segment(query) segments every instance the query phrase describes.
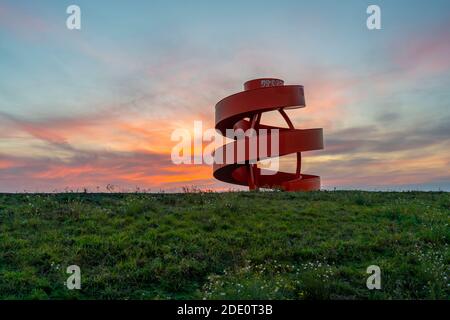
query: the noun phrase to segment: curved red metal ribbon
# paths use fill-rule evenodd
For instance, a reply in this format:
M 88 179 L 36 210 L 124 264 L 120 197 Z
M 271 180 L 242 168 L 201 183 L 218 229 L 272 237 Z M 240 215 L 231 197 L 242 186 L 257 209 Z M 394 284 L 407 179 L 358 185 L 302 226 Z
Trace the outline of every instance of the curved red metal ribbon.
M 256 130 L 257 136 L 245 137 L 245 150 L 244 159 L 240 159 L 237 153 L 238 141 L 231 142 L 234 146 L 233 163 L 213 163 L 214 177 L 222 181 L 229 183 L 248 186 L 251 190 L 261 188 L 278 188 L 288 191 L 311 191 L 320 189 L 320 176 L 301 174 L 301 152 L 323 149 L 323 133 L 321 128 L 311 129 L 295 129 L 291 121 L 284 110 L 305 107 L 304 88 L 300 85 L 285 85 L 283 80 L 271 78 L 250 80 L 244 84 L 245 91 L 226 97 L 216 104 L 215 111 L 215 128 L 225 136 L 227 129 L 241 129 L 245 131 L 251 128 Z M 277 172 L 272 175 L 262 175 L 255 162 L 273 157 L 286 155 L 297 153 L 297 164 L 296 173 Z M 278 110 L 287 123 L 288 128 L 277 127 L 260 124 L 262 113 Z M 252 139 L 256 139 L 255 143 L 259 147 L 259 129 L 268 129 L 266 137 L 267 141 L 267 156 L 262 157 L 257 153 L 256 160 L 249 150 Z M 278 153 L 271 149 L 271 138 L 270 129 L 279 129 L 279 144 Z M 222 154 L 224 160 L 226 156 L 227 144 L 215 150 L 215 154 Z

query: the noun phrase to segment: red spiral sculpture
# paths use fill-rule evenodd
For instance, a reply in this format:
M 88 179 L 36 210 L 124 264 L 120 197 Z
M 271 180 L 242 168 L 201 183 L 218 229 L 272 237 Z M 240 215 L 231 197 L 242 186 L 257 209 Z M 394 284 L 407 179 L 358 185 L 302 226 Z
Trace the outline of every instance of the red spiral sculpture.
M 249 186 L 250 190 L 262 188 L 278 188 L 288 191 L 311 191 L 320 189 L 320 177 L 301 173 L 301 152 L 323 149 L 323 132 L 321 128 L 309 129 L 295 129 L 284 109 L 305 108 L 304 88 L 300 85 L 284 85 L 284 80 L 269 78 L 250 80 L 244 84 L 244 91 L 232 95 L 221 100 L 215 107 L 215 127 L 225 137 L 227 129 L 241 129 L 245 131 L 251 128 L 257 132 L 261 129 L 267 129 L 267 133 L 272 129 L 279 129 L 279 147 L 276 154 L 270 149 L 270 143 L 268 143 L 267 157 L 261 158 L 259 151 L 261 145 L 257 144 L 258 148 L 257 158 L 252 157 L 249 147 L 249 141 L 252 137 L 246 138 L 245 149 L 245 161 L 239 161 L 236 153 L 232 155 L 233 163 L 214 163 L 213 169 L 215 178 L 224 182 L 240 185 Z M 290 173 L 278 171 L 272 175 L 263 175 L 255 162 L 276 156 L 280 156 L 297 153 L 296 173 Z M 284 128 L 265 125 L 260 123 L 262 113 L 274 110 L 278 111 L 287 123 L 288 128 Z M 221 153 L 226 156 L 226 145 L 215 150 L 216 155 Z M 237 150 L 237 141 L 235 138 L 234 145 L 233 150 Z M 269 132 L 265 138 L 270 142 L 271 136 Z M 257 135 L 256 140 L 261 136 Z

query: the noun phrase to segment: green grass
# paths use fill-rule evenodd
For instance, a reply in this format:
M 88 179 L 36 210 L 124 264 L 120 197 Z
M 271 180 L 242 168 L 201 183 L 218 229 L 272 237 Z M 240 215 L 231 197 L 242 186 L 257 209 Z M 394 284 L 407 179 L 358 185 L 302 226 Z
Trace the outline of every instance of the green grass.
M 450 193 L 405 193 L 344 191 L 302 193 L 266 192 L 166 194 L 78 194 L 34 195 L 30 194 L 0 195 L 0 299 L 270 299 L 450 299 L 449 273 Z M 66 267 L 73 264 L 80 265 L 82 276 L 82 290 L 69 290 L 63 285 L 68 276 Z M 368 290 L 366 285 L 368 265 L 377 265 L 381 268 L 382 290 Z

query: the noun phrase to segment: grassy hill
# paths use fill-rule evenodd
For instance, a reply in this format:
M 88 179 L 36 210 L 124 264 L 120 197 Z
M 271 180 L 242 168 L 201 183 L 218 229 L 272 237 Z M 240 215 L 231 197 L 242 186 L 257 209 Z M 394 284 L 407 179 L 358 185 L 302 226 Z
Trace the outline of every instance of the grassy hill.
M 449 247 L 450 193 L 400 193 L 344 191 L 303 193 L 267 192 L 159 194 L 76 194 L 36 195 L 30 194 L 0 195 L 0 299 L 111 299 L 162 299 L 173 298 L 216 299 L 243 298 L 256 299 L 384 299 L 434 298 L 446 299 L 450 297 L 449 271 L 450 254 Z M 82 290 L 69 290 L 63 285 L 68 276 L 66 267 L 74 264 L 81 267 Z M 382 290 L 368 290 L 366 285 L 368 265 L 378 265 L 381 269 Z

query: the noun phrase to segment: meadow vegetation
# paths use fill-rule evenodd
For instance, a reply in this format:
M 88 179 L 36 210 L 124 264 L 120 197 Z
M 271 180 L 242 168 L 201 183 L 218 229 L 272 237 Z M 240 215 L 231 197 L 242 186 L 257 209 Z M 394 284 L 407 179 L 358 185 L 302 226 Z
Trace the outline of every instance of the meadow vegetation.
M 158 194 L 135 193 L 131 194 L 0 194 L 0 299 L 450 299 L 449 273 L 450 193 L 396 192 L 323 191 L 307 193 L 257 192 Z M 375 264 L 381 267 L 382 290 L 368 290 L 366 286 L 366 268 Z M 68 276 L 66 267 L 74 264 L 81 267 L 82 290 L 68 290 L 64 284 Z

